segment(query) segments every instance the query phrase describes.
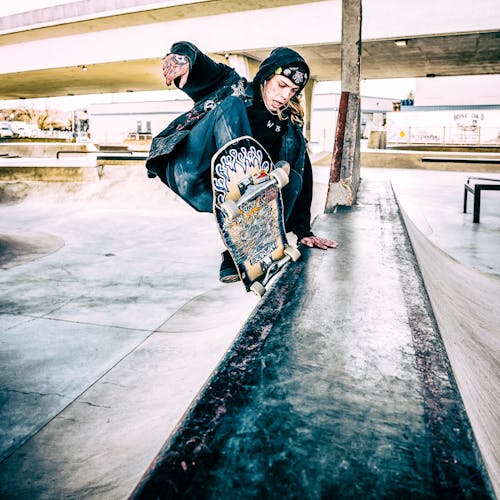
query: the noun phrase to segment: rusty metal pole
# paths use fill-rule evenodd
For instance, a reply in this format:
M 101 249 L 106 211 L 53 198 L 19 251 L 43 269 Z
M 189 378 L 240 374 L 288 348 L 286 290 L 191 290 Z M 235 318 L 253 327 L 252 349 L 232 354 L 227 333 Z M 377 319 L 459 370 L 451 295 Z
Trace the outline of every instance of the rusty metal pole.
M 351 206 L 355 203 L 360 177 L 360 87 L 361 65 L 361 41 L 362 9 L 361 0 L 342 0 L 342 29 L 341 52 L 341 95 L 332 161 L 325 209 L 325 213 L 332 213 L 338 205 Z

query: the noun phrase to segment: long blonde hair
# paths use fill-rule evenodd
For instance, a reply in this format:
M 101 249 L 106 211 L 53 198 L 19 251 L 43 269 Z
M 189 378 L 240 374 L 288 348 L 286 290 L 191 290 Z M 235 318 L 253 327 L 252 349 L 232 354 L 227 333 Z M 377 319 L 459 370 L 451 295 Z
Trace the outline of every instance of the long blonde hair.
M 304 110 L 302 104 L 302 94 L 297 94 L 292 97 L 288 103 L 287 107 L 283 110 L 278 110 L 278 117 L 282 120 L 286 118 L 286 114 L 289 114 L 289 117 L 292 123 L 295 123 L 301 126 L 304 124 Z

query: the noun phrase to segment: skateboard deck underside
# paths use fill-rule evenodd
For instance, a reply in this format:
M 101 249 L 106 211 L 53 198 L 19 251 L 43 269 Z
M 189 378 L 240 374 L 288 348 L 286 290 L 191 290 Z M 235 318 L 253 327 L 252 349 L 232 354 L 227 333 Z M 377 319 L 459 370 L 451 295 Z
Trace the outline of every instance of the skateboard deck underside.
M 215 154 L 212 163 L 212 178 L 214 193 L 214 213 L 223 240 L 237 266 L 241 279 L 248 290 L 253 283 L 266 273 L 260 263 L 270 256 L 274 262 L 284 257 L 284 250 L 287 243 L 283 220 L 283 207 L 280 189 L 272 185 L 255 198 L 241 206 L 241 214 L 231 221 L 219 207 L 226 200 L 238 201 L 242 194 L 237 184 L 248 176 L 271 172 L 274 167 L 267 153 L 256 141 L 249 137 L 243 137 L 229 143 Z

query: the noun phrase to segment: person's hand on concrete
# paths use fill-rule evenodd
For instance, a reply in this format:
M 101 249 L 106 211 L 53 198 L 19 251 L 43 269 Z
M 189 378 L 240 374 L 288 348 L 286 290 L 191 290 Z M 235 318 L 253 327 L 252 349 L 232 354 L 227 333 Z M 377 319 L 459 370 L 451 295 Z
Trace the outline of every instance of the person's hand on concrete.
M 304 237 L 298 242 L 306 246 L 312 248 L 314 247 L 326 250 L 326 249 L 331 248 L 337 248 L 337 242 L 329 239 L 316 236 L 307 236 L 309 237 Z
M 188 58 L 186 56 L 177 54 L 168 54 L 165 58 L 162 65 L 162 69 L 166 84 L 168 87 L 172 84 L 174 80 L 180 77 L 179 88 L 183 88 L 187 81 L 189 74 L 190 67 Z

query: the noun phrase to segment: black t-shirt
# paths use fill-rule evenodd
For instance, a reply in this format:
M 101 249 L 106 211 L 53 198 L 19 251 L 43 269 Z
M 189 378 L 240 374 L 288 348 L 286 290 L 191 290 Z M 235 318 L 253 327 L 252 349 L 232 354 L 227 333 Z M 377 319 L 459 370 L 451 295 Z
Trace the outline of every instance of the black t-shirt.
M 248 117 L 253 136 L 268 152 L 275 164 L 280 160 L 279 156 L 283 137 L 287 130 L 288 120 L 280 120 L 278 116 L 270 112 L 266 107 L 262 99 L 256 98 L 251 106 L 247 108 Z

